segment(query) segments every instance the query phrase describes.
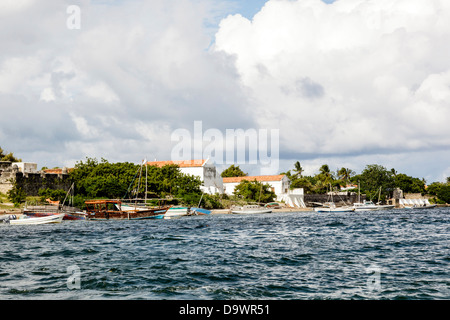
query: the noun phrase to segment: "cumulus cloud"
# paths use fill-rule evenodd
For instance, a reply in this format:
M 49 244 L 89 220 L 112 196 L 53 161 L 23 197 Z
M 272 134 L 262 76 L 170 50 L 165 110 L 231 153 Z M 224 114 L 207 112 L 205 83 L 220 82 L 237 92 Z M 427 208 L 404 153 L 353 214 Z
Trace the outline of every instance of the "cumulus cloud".
M 2 111 L 0 119 L 0 145 L 27 161 L 36 161 L 43 165 L 71 165 L 87 156 L 103 157 L 112 161 L 133 161 L 149 154 L 159 158 L 168 158 L 170 154 L 170 133 L 180 127 L 192 128 L 194 120 L 204 120 L 205 126 L 225 129 L 231 124 L 242 127 L 253 126 L 251 117 L 245 116 L 246 97 L 241 88 L 232 58 L 223 53 L 212 52 L 208 49 L 212 41 L 210 25 L 217 17 L 217 9 L 213 0 L 197 0 L 105 2 L 77 1 L 81 15 L 81 29 L 67 28 L 67 8 L 73 1 L 44 2 L 35 0 L 2 2 L 2 12 L 9 12 L 0 22 L 2 32 L 0 36 L 2 51 L 0 58 L 0 100 Z M 58 146 L 60 152 L 56 154 L 54 146 Z M 234 116 L 239 110 L 242 117 Z
M 280 162 L 307 159 L 311 167 L 321 160 L 336 159 L 357 168 L 363 158 L 415 154 L 423 150 L 435 153 L 450 146 L 450 129 L 446 122 L 450 115 L 450 61 L 446 55 L 450 50 L 450 4 L 445 0 L 338 0 L 330 4 L 317 0 L 269 0 L 254 17 L 226 13 L 232 3 L 232 12 L 245 5 L 223 0 L 79 1 L 51 1 L 22 0 L 2 2 L 0 6 L 0 40 L 0 146 L 27 161 L 35 161 L 43 165 L 71 165 L 87 156 L 103 157 L 112 161 L 138 161 L 144 156 L 166 159 L 171 155 L 171 133 L 178 128 L 192 130 L 194 121 L 203 120 L 203 129 L 215 128 L 224 133 L 226 129 L 280 129 Z M 67 6 L 76 4 L 80 7 L 81 29 L 67 29 Z M 436 164 L 436 171 L 448 169 L 448 165 Z M 435 159 L 448 159 L 444 155 Z
M 311 155 L 322 158 L 328 155 L 352 156 L 366 154 L 391 154 L 424 150 L 448 149 L 450 145 L 450 130 L 449 83 L 450 61 L 444 57 L 450 50 L 450 5 L 447 1 L 397 0 L 393 1 L 339 0 L 329 5 L 317 0 L 270 0 L 251 20 L 238 15 L 231 15 L 221 21 L 219 30 L 216 36 L 216 50 L 225 52 L 236 59 L 236 64 L 243 85 L 249 88 L 256 108 L 260 111 L 255 114 L 256 121 L 263 127 L 277 126 L 281 128 L 282 149 L 300 156 Z

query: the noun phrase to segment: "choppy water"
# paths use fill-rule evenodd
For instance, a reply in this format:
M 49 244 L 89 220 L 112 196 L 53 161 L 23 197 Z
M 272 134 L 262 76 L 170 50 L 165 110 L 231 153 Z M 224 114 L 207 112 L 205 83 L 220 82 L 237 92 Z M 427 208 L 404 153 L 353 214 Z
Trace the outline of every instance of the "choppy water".
M 450 209 L 438 208 L 417 213 L 405 210 L 373 212 L 320 214 L 312 212 L 280 213 L 253 215 L 217 215 L 166 220 L 93 222 L 85 221 L 66 221 L 57 225 L 25 226 L 0 225 L 0 299 L 187 299 L 191 300 L 274 299 L 450 299 Z

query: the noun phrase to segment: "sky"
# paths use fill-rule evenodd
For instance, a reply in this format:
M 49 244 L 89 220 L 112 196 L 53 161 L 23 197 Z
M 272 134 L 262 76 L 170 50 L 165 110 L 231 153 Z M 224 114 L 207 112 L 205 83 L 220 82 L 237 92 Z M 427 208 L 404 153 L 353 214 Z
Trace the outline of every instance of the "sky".
M 0 147 L 27 162 L 36 162 L 39 167 L 71 167 L 89 157 L 116 162 L 139 162 L 143 159 L 171 160 L 180 140 L 174 140 L 174 132 L 190 133 L 195 146 L 195 123 L 201 122 L 203 134 L 211 129 L 223 134 L 232 129 L 253 130 L 261 134 L 277 130 L 278 136 L 270 141 L 271 156 L 277 158 L 276 165 L 263 173 L 275 174 L 292 169 L 295 162 L 299 160 L 306 174 L 316 174 L 323 163 L 333 170 L 345 167 L 360 173 L 368 164 L 377 164 L 430 182 L 443 181 L 450 175 L 450 62 L 450 2 L 446 0 L 245 0 L 48 0 L 2 0 L 0 6 L 0 91 Z M 261 174 L 260 165 L 244 161 L 240 166 L 250 174 Z M 262 135 L 259 140 L 247 148 L 264 149 Z M 233 164 L 228 158 L 219 170 Z M 202 147 L 208 146 L 208 141 L 201 135 Z

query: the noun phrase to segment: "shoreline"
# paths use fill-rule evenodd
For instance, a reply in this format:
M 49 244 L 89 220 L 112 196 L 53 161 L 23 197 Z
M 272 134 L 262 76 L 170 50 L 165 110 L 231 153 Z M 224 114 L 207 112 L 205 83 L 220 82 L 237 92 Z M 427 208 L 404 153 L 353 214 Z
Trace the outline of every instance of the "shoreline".
M 287 208 L 273 209 L 272 212 L 273 213 L 298 212 L 313 212 L 315 208 L 309 207 L 305 208 Z M 20 209 L 15 209 L 9 210 L 4 209 L 0 210 L 0 218 L 6 216 L 11 215 L 15 215 L 19 217 L 23 215 L 22 210 Z M 222 214 L 232 214 L 230 209 L 215 209 L 211 210 L 211 215 Z M 450 207 L 450 204 L 438 204 L 435 208 Z M 395 208 L 398 209 L 405 209 L 403 208 Z
M 272 213 L 281 212 L 307 212 L 314 211 L 314 209 L 312 208 L 282 208 L 278 209 L 272 209 Z M 232 214 L 231 211 L 231 209 L 213 209 L 212 211 L 211 209 L 211 214 Z

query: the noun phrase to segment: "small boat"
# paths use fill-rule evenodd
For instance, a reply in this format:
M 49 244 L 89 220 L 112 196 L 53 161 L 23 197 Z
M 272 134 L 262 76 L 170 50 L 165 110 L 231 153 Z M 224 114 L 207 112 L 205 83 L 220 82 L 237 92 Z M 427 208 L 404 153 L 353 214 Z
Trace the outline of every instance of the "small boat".
M 206 209 L 200 208 L 199 208 L 193 207 L 195 208 L 190 208 L 191 212 L 192 213 L 188 215 L 207 215 L 211 214 L 211 211 Z
M 236 207 L 235 207 L 231 209 L 231 213 L 236 214 L 246 214 L 265 213 L 271 213 L 272 211 L 272 209 L 259 206 L 260 205 L 244 205 L 246 206 Z
M 28 206 L 23 209 L 23 214 L 29 217 L 43 217 L 60 214 L 61 213 L 65 213 L 63 220 L 86 220 L 86 214 L 77 208 L 65 206 L 60 206 L 46 205 L 44 206 Z
M 81 210 L 70 205 L 72 203 L 73 205 L 74 189 L 74 182 L 67 192 L 66 196 L 62 204 L 58 201 L 51 201 L 50 199 L 46 199 L 46 201 L 51 204 L 34 206 L 30 206 L 26 205 L 22 211 L 26 216 L 31 217 L 43 217 L 55 215 L 65 213 L 63 220 L 86 220 L 86 213 L 82 212 Z M 69 206 L 64 205 L 67 199 L 69 197 Z
M 419 205 L 414 205 L 410 207 L 404 207 L 408 209 L 418 210 L 422 210 L 435 208 L 438 205 L 434 204 L 432 204 L 428 205 L 426 204 L 421 206 Z
M 42 217 L 29 217 L 25 215 L 22 218 L 10 220 L 6 221 L 11 225 L 37 225 L 44 224 L 57 223 L 61 223 L 65 215 L 65 213 L 60 213 Z
M 354 203 L 353 206 L 356 212 L 357 211 L 372 211 L 385 210 L 394 208 L 394 205 L 377 205 L 375 204 L 371 201 L 368 200 L 361 203 L 362 202 Z
M 163 219 L 170 206 L 154 208 L 147 207 L 144 209 L 132 209 L 122 210 L 120 200 L 90 200 L 85 202 L 87 207 L 86 212 L 88 220 L 133 220 L 156 219 Z
M 281 207 L 279 203 L 275 202 L 271 202 L 271 203 L 264 204 L 266 205 L 263 207 L 275 209 L 280 209 Z
M 170 207 L 167 211 L 164 216 L 164 219 L 169 219 L 176 218 L 184 216 L 205 215 L 209 215 L 212 211 L 201 208 L 191 207 Z M 120 208 L 124 211 L 131 211 L 135 210 L 142 211 L 147 210 L 147 208 L 143 206 L 136 205 L 136 206 L 128 204 L 122 204 Z
M 355 208 L 346 206 L 344 207 L 337 207 L 334 202 L 330 202 L 322 207 L 318 207 L 314 208 L 315 212 L 354 212 L 355 210 Z

